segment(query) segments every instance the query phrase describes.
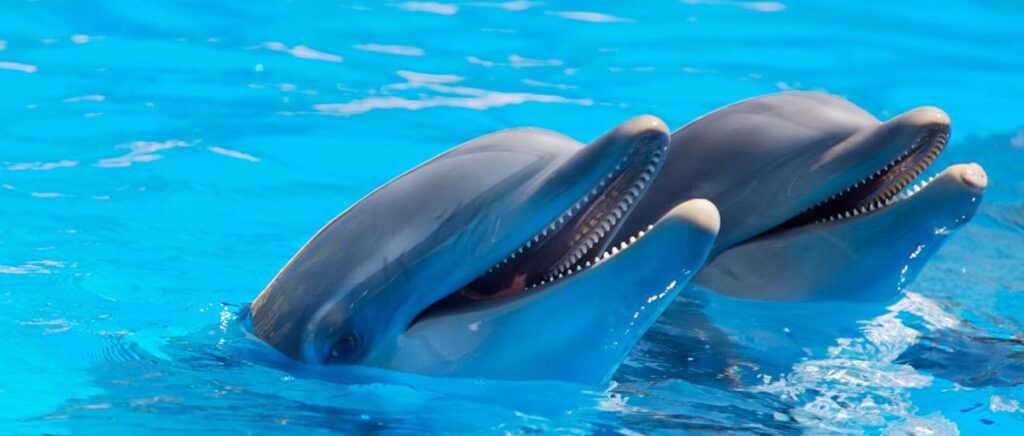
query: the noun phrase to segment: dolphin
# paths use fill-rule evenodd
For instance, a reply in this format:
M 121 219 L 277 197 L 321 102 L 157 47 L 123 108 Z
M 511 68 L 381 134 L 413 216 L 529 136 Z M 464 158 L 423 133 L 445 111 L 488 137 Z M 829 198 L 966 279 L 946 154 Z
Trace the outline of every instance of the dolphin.
M 977 163 L 954 165 L 927 179 L 922 176 L 947 145 L 951 122 L 943 110 L 925 105 L 882 122 L 844 98 L 817 92 L 787 92 L 741 101 L 710 113 L 673 132 L 666 164 L 613 240 L 621 241 L 685 198 L 705 198 L 715 203 L 721 215 L 721 230 L 707 263 L 692 282 L 723 294 L 744 299 L 801 301 L 818 300 L 885 300 L 910 281 L 950 233 L 971 219 L 979 205 L 988 180 L 984 171 Z
M 718 233 L 718 210 L 706 200 L 681 201 L 612 247 L 611 239 L 665 162 L 669 139 L 667 126 L 654 116 L 639 116 L 624 123 L 586 146 L 558 133 L 539 129 L 511 129 L 473 139 L 403 174 L 363 198 L 324 226 L 284 267 L 248 307 L 245 315 L 250 331 L 284 355 L 310 366 L 355 365 L 410 371 L 439 376 L 561 380 L 591 384 L 604 383 L 642 335 L 702 265 Z

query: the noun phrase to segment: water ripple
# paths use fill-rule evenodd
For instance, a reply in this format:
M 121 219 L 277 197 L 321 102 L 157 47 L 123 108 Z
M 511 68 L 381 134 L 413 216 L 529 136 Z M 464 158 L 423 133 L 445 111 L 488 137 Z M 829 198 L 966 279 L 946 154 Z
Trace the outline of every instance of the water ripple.
M 26 73 L 35 73 L 38 69 L 38 67 L 34 65 L 15 62 L 5 61 L 0 61 L 0 70 L 5 70 L 18 71 Z
M 116 148 L 126 148 L 130 150 L 127 154 L 115 157 L 101 159 L 95 165 L 99 167 L 111 168 L 114 167 L 127 167 L 137 163 L 145 163 L 155 161 L 163 158 L 163 156 L 155 153 L 159 151 L 175 148 L 187 147 L 192 145 L 184 141 L 178 140 L 168 140 L 166 141 L 137 141 L 127 144 L 120 145 Z
M 343 57 L 339 55 L 325 52 L 314 49 L 304 45 L 298 45 L 290 48 L 281 42 L 271 41 L 263 43 L 264 48 L 274 51 L 284 52 L 298 58 L 324 61 L 328 62 L 339 63 L 343 61 Z
M 585 11 L 551 11 L 547 14 L 571 20 L 595 23 L 629 23 L 636 20 L 597 12 Z
M 314 105 L 314 109 L 324 114 L 348 116 L 380 109 L 391 109 L 418 110 L 439 107 L 450 107 L 480 110 L 531 102 L 540 103 L 550 103 L 573 104 L 588 106 L 595 104 L 592 99 L 573 99 L 556 95 L 519 92 L 502 92 L 464 86 L 454 86 L 447 84 L 461 81 L 462 77 L 451 75 L 432 75 L 421 73 L 402 71 L 400 75 L 409 81 L 402 83 L 387 85 L 382 89 L 389 90 L 427 90 L 446 95 L 425 95 L 414 99 L 397 96 L 373 96 L 342 103 L 324 103 Z
M 399 4 L 396 6 L 403 10 L 415 12 L 424 12 L 448 16 L 455 15 L 459 10 L 459 6 L 445 3 L 431 2 L 408 1 Z
M 370 44 L 359 44 L 352 46 L 357 50 L 403 56 L 409 56 L 416 57 L 423 56 L 426 52 L 421 48 L 412 46 L 398 45 L 389 45 L 368 43 Z

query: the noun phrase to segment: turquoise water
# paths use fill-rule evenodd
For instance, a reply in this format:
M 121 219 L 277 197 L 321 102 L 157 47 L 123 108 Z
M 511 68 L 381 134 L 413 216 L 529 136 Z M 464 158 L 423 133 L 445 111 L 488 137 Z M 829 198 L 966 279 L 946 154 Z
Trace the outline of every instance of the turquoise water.
M 637 3 L 481 2 L 460 3 L 7 1 L 0 6 L 0 344 L 0 433 L 104 433 L 109 431 L 232 432 L 420 431 L 479 432 L 833 431 L 973 433 L 1024 430 L 1024 341 L 1024 177 L 1024 6 L 1012 1 L 854 2 L 688 0 Z M 775 304 L 734 301 L 697 290 L 685 292 L 641 342 L 609 386 L 437 379 L 379 371 L 344 368 L 321 380 L 294 376 L 239 332 L 234 316 L 321 225 L 376 186 L 453 145 L 496 129 L 529 124 L 558 130 L 586 142 L 634 114 L 653 113 L 674 127 L 734 100 L 787 89 L 822 90 L 843 95 L 883 119 L 924 103 L 940 106 L 953 118 L 953 141 L 934 168 L 971 160 L 983 164 L 992 182 L 975 221 L 953 236 L 914 283 L 891 301 L 881 303 Z

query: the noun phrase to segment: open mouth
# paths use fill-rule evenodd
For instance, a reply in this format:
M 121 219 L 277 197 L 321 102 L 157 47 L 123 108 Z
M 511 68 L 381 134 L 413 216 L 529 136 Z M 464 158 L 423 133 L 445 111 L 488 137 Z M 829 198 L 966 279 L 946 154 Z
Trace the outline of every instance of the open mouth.
M 644 231 L 617 246 L 608 248 L 609 241 L 634 208 L 663 164 L 668 145 L 663 134 L 653 132 L 637 139 L 637 145 L 595 186 L 557 218 L 477 278 L 421 312 L 410 325 L 435 314 L 461 309 L 477 303 L 515 295 L 540 286 L 547 286 L 587 269 L 615 254 L 644 235 Z
M 911 184 L 921 176 L 945 148 L 949 135 L 949 125 L 945 124 L 929 128 L 916 138 L 901 155 L 881 168 L 871 175 L 838 192 L 764 234 L 778 232 L 804 226 L 819 224 L 848 219 L 880 210 L 910 197 L 930 182 L 934 177 Z

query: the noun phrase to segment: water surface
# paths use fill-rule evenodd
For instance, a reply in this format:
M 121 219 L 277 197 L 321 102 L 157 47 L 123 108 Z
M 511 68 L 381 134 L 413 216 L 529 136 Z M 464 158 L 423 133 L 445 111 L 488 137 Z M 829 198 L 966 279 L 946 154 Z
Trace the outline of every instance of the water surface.
M 695 0 L 636 2 L 359 2 L 47 1 L 6 1 L 0 8 L 0 350 L 0 425 L 5 431 L 67 433 L 143 430 L 230 432 L 390 431 L 505 432 L 800 431 L 1007 432 L 1024 430 L 1024 362 L 1020 356 L 1024 292 L 1024 109 L 1024 7 L 1011 1 L 853 2 Z M 953 118 L 953 141 L 934 168 L 962 161 L 979 161 L 989 173 L 990 188 L 976 219 L 952 238 L 915 282 L 884 303 L 777 304 L 738 302 L 696 290 L 683 294 L 637 348 L 609 386 L 437 379 L 368 370 L 344 370 L 326 380 L 303 378 L 258 361 L 262 351 L 237 331 L 234 315 L 321 225 L 376 186 L 452 146 L 495 129 L 529 125 L 558 130 L 585 142 L 637 113 L 654 113 L 675 128 L 708 111 L 743 98 L 789 89 L 822 90 L 845 96 L 883 119 L 925 103 L 940 106 Z

